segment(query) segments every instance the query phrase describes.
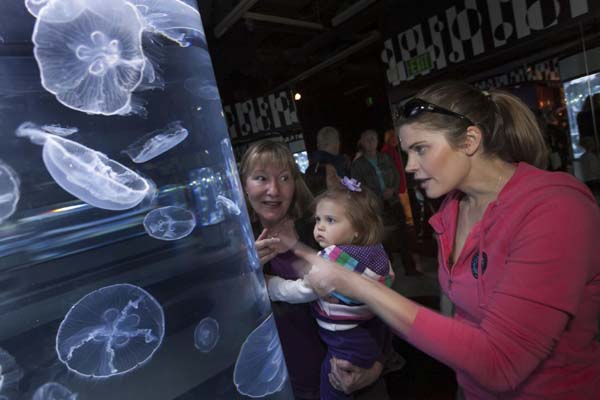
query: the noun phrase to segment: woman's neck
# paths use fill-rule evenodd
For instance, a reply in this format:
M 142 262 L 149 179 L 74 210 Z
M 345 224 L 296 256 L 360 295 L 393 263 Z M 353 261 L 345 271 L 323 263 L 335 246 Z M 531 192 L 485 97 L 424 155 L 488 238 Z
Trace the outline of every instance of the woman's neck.
M 466 196 L 462 200 L 472 208 L 485 209 L 487 205 L 496 199 L 503 188 L 510 179 L 516 169 L 516 165 L 498 159 L 484 160 L 473 166 L 470 173 L 459 188 Z

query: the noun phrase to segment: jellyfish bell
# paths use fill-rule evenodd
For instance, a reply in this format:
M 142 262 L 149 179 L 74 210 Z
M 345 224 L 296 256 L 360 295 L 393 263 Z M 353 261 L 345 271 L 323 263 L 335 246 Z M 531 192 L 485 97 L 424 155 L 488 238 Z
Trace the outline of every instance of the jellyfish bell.
M 193 213 L 183 208 L 174 206 L 167 206 L 153 210 L 144 217 L 143 224 L 144 228 L 149 235 L 156 239 L 169 241 L 176 240 L 186 237 L 192 232 L 196 225 L 196 221 Z
M 141 112 L 141 108 L 132 106 L 132 93 L 143 80 L 146 61 L 142 47 L 142 33 L 144 29 L 137 10 L 131 3 L 121 0 L 50 0 L 40 11 L 33 31 L 34 55 L 39 67 L 43 87 L 56 96 L 57 100 L 67 107 L 90 114 L 115 115 L 126 115 L 130 113 Z
M 22 369 L 18 365 L 12 355 L 0 348 L 0 399 L 7 399 L 12 397 L 11 395 L 17 390 L 19 383 L 24 374 Z
M 56 382 L 47 382 L 38 388 L 35 392 L 33 396 L 32 400 L 77 400 L 78 394 L 72 392 L 64 386 Z
M 20 181 L 16 172 L 7 164 L 0 160 L 0 223 L 9 218 L 16 210 L 20 197 Z
M 206 39 L 200 15 L 198 11 L 193 7 L 179 0 L 129 0 L 137 7 L 146 30 L 160 34 L 177 43 L 182 47 L 187 47 L 191 45 L 194 40 L 205 43 Z
M 210 352 L 216 345 L 219 339 L 219 326 L 218 322 L 214 319 L 210 317 L 206 317 L 199 322 L 196 327 L 194 331 L 194 343 L 196 348 L 200 351 L 206 353 Z
M 77 198 L 95 207 L 111 210 L 124 210 L 134 207 L 144 200 L 152 188 L 148 181 L 133 171 L 103 154 L 68 139 L 45 132 L 31 122 L 22 123 L 17 129 L 16 135 L 22 137 L 29 137 L 34 143 L 43 145 L 42 157 L 47 170 L 58 185 Z
M 181 125 L 181 121 L 175 121 L 170 123 L 164 128 L 153 131 L 145 135 L 127 147 L 123 152 L 129 156 L 134 163 L 142 163 L 150 160 L 164 153 L 177 145 L 187 138 L 188 134 L 188 130 Z
M 234 368 L 234 383 L 239 393 L 254 398 L 264 397 L 282 390 L 287 375 L 287 371 L 275 323 L 272 314 L 259 325 L 246 339 L 242 346 Z
M 118 284 L 98 289 L 84 296 L 71 307 L 59 327 L 56 339 L 56 350 L 60 361 L 66 365 L 69 370 L 81 376 L 96 378 L 106 378 L 127 373 L 148 362 L 161 345 L 165 330 L 164 311 L 156 299 L 142 288 L 129 284 Z

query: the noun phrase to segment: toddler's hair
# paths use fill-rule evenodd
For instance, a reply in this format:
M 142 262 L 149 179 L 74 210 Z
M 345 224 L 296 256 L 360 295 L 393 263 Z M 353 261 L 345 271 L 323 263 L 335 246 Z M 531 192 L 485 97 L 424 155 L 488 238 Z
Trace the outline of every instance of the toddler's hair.
M 380 201 L 372 191 L 363 186 L 360 192 L 350 190 L 341 184 L 327 190 L 315 198 L 313 205 L 313 213 L 319 202 L 325 199 L 331 200 L 341 205 L 345 208 L 346 215 L 352 226 L 358 234 L 351 244 L 353 245 L 366 246 L 374 245 L 382 242 L 384 233 L 384 228 L 381 215 L 382 211 L 382 206 Z

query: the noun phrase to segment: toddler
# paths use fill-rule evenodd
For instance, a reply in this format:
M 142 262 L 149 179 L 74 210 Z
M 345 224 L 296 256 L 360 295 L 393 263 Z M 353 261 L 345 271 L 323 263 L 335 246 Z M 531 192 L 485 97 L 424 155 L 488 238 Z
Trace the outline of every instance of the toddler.
M 361 188 L 359 183 L 352 179 L 345 177 L 339 187 L 329 189 L 315 199 L 315 224 L 313 234 L 315 239 L 324 250 L 318 252 L 320 256 L 388 286 L 392 284 L 393 276 L 390 261 L 382 245 L 383 227 L 378 199 L 369 189 Z M 288 280 L 275 276 L 267 278 L 267 286 L 271 300 L 292 303 L 312 302 L 312 309 L 318 323 L 320 335 L 328 350 L 321 368 L 321 400 L 353 398 L 332 387 L 329 381 L 330 361 L 332 357 L 347 360 L 358 367 L 369 369 L 381 355 L 381 345 L 377 343 L 360 324 L 374 317 L 366 306 L 335 292 L 326 298 L 320 299 L 304 279 Z

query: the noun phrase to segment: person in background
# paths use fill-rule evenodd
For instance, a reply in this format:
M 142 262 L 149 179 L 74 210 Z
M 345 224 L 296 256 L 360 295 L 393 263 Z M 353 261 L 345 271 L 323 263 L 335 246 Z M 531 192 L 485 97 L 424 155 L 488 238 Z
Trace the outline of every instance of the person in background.
M 413 225 L 413 218 L 408 194 L 406 178 L 404 174 L 404 168 L 401 154 L 398 149 L 399 144 L 396 132 L 391 128 L 384 133 L 384 143 L 381 147 L 380 152 L 389 156 L 392 160 L 398 172 L 399 176 L 398 196 L 403 207 L 404 213 L 406 217 L 406 223 L 409 225 Z
M 400 176 L 392 160 L 389 156 L 378 151 L 378 135 L 376 131 L 368 129 L 362 132 L 359 143 L 363 154 L 353 162 L 351 168 L 351 177 L 361 182 L 378 196 L 383 206 L 383 220 L 388 230 L 384 243 L 386 250 L 390 256 L 395 252 L 400 252 L 403 269 L 407 275 L 417 275 L 421 274 L 416 270 L 416 265 L 408 246 L 409 242 L 407 234 L 405 214 L 398 195 Z M 400 236 L 403 240 L 394 240 L 394 236 Z
M 244 154 L 240 167 L 240 175 L 250 214 L 258 237 L 255 243 L 258 256 L 266 274 L 288 279 L 299 279 L 307 273 L 302 268 L 300 260 L 291 252 L 279 253 L 277 231 L 293 229 L 301 240 L 314 248 L 318 247 L 312 237 L 312 228 L 309 210 L 313 197 L 306 185 L 289 149 L 282 143 L 266 140 L 253 143 Z M 295 399 L 319 399 L 320 373 L 321 364 L 325 354 L 325 347 L 319 337 L 317 325 L 312 315 L 308 304 L 290 304 L 282 302 L 273 302 L 272 307 Z M 370 385 L 378 379 L 383 369 L 383 359 L 368 369 L 362 368 L 344 360 L 333 360 L 331 375 L 339 388 L 348 393 L 356 391 Z M 367 325 L 373 337 L 384 343 L 390 340 L 389 332 L 378 319 L 372 319 Z
M 342 185 L 329 189 L 315 199 L 315 225 L 312 235 L 322 249 L 318 255 L 390 287 L 393 280 L 391 264 L 380 242 L 383 236 L 383 225 L 379 210 L 379 201 L 369 189 L 361 189 L 360 183 L 346 177 L 342 181 Z M 380 357 L 383 350 L 380 343 L 371 336 L 371 332 L 364 327 L 365 322 L 372 319 L 373 315 L 366 306 L 335 293 L 321 300 L 303 278 L 292 280 L 267 276 L 268 290 L 271 300 L 292 303 L 306 303 L 311 302 L 313 313 L 319 326 L 319 333 L 328 350 L 321 367 L 321 381 L 320 392 L 321 400 L 350 399 L 354 397 L 333 387 L 328 378 L 331 371 L 330 362 L 334 357 L 349 361 L 362 368 L 369 369 Z M 299 239 L 292 232 L 287 242 L 294 242 Z M 280 231 L 279 238 L 284 241 L 285 233 Z
M 309 166 L 305 172 L 305 181 L 314 196 L 338 184 L 340 179 L 348 174 L 346 166 L 346 161 L 343 155 L 340 155 L 340 136 L 339 131 L 335 128 L 330 126 L 326 126 L 317 131 L 317 150 L 311 154 Z
M 419 349 L 453 368 L 466 399 L 600 399 L 600 343 L 596 341 L 600 308 L 600 254 L 596 249 L 600 233 L 600 210 L 588 188 L 569 174 L 543 171 L 547 159 L 547 148 L 534 116 L 524 103 L 514 96 L 501 90 L 483 91 L 462 82 L 444 82 L 427 87 L 404 105 L 400 122 L 401 145 L 408 153 L 407 172 L 413 173 L 428 197 L 445 199 L 431 223 L 437 233 L 440 287 L 455 305 L 454 317 L 444 316 L 316 256 L 309 260 L 315 265 L 306 277 L 312 287 L 323 296 L 334 290 L 364 303 L 391 326 L 395 332 Z

